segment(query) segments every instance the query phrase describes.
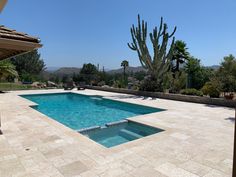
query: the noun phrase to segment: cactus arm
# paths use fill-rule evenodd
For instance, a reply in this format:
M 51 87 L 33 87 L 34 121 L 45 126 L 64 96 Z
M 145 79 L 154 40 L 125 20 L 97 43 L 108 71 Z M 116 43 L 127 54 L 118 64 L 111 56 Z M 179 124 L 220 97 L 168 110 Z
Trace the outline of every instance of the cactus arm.
M 136 49 L 137 51 L 137 49 L 132 42 L 131 44 L 127 43 L 127 44 L 130 49 L 131 49 L 135 51 Z
M 177 29 L 176 25 L 173 31 L 169 36 L 170 39 L 175 33 Z

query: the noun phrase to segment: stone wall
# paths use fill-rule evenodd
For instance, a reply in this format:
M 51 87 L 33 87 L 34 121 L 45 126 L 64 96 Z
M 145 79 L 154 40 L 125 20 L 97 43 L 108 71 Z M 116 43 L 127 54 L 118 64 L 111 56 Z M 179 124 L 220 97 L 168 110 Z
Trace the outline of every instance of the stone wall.
M 177 94 L 168 94 L 160 92 L 152 92 L 140 91 L 124 89 L 115 88 L 111 88 L 94 86 L 86 86 L 87 89 L 91 89 L 104 91 L 120 93 L 131 94 L 140 96 L 153 97 L 167 99 L 180 101 L 197 103 L 213 105 L 219 106 L 230 107 L 236 108 L 236 100 L 228 100 L 221 98 L 211 98 L 207 97 L 193 96 Z

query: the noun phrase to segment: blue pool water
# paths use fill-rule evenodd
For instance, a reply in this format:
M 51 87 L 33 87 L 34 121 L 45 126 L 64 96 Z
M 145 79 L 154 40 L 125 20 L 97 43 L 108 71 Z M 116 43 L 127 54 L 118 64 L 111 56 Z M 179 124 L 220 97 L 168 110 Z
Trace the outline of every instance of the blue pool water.
M 129 122 L 118 124 L 114 126 L 108 126 L 107 128 L 97 129 L 81 132 L 81 133 L 100 144 L 108 148 L 121 144 L 138 139 L 147 136 L 164 131 L 164 130 L 157 128 L 152 127 L 137 123 L 131 122 L 129 120 Z
M 38 106 L 34 106 L 33 108 L 48 116 L 69 127 L 75 130 L 81 130 L 79 129 L 95 126 L 103 126 L 107 123 L 118 121 L 130 117 L 157 112 L 161 111 L 161 109 L 149 107 L 133 104 L 116 101 L 105 99 L 101 97 L 97 96 L 87 96 L 79 94 L 71 93 L 60 93 L 56 94 L 48 94 L 26 95 L 21 96 L 38 104 Z

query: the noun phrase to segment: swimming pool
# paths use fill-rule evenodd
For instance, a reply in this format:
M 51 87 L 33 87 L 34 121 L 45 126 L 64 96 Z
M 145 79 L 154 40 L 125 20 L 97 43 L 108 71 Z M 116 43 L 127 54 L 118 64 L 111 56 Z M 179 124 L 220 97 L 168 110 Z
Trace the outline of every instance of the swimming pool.
M 47 94 L 21 95 L 21 96 L 34 102 L 38 104 L 38 106 L 33 106 L 34 109 L 69 127 L 75 130 L 79 130 L 85 128 L 96 126 L 105 126 L 105 124 L 122 120 L 126 118 L 141 115 L 162 111 L 162 109 L 127 103 L 103 98 L 99 96 L 88 96 L 80 94 L 72 93 L 55 93 L 53 94 Z

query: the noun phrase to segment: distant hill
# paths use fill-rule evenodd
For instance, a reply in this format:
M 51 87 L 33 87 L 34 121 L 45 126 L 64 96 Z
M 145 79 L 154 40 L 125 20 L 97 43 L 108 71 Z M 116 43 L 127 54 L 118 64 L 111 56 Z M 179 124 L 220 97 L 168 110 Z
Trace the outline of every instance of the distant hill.
M 54 74 L 60 77 L 60 76 L 67 75 L 79 74 L 81 69 L 76 67 L 63 67 L 61 68 L 60 68 L 53 72 L 53 74 Z
M 81 69 L 82 68 L 74 67 L 60 67 L 62 68 L 56 67 L 47 67 L 46 71 L 45 72 L 46 75 L 52 74 L 57 76 L 62 77 L 64 75 L 68 75 L 79 74 Z M 127 73 L 134 72 L 132 73 L 143 71 L 148 71 L 141 66 L 135 67 L 129 66 L 131 67 L 127 67 L 126 71 Z M 123 73 L 123 68 L 118 68 L 120 69 L 107 70 L 106 72 L 109 74 L 116 74 Z M 217 65 L 213 65 L 211 66 L 207 66 L 205 67 L 211 68 L 215 70 L 219 68 L 221 66 Z
M 51 73 L 52 72 L 56 71 L 57 70 L 61 68 L 59 67 L 46 67 L 46 71 Z
M 62 78 L 64 75 L 71 76 L 74 74 L 79 74 L 81 69 L 82 68 L 72 67 L 60 67 L 62 68 L 54 67 L 47 67 L 46 70 L 41 73 L 42 76 L 48 80 L 50 79 L 48 78 L 57 77 Z M 138 67 L 127 67 L 126 73 L 134 72 L 133 73 L 141 71 L 145 71 L 146 70 L 142 67 L 140 66 Z M 110 74 L 123 73 L 123 68 L 119 68 L 119 69 L 110 70 L 106 70 L 107 73 Z
M 146 71 L 143 67 L 139 66 L 137 67 L 127 67 L 126 72 L 133 72 L 133 73 L 142 71 Z M 121 73 L 123 73 L 123 68 L 119 68 L 121 69 L 117 69 L 106 71 L 110 74 Z
M 210 68 L 216 70 L 220 68 L 220 66 L 218 65 L 213 65 L 211 66 L 207 66 Z

